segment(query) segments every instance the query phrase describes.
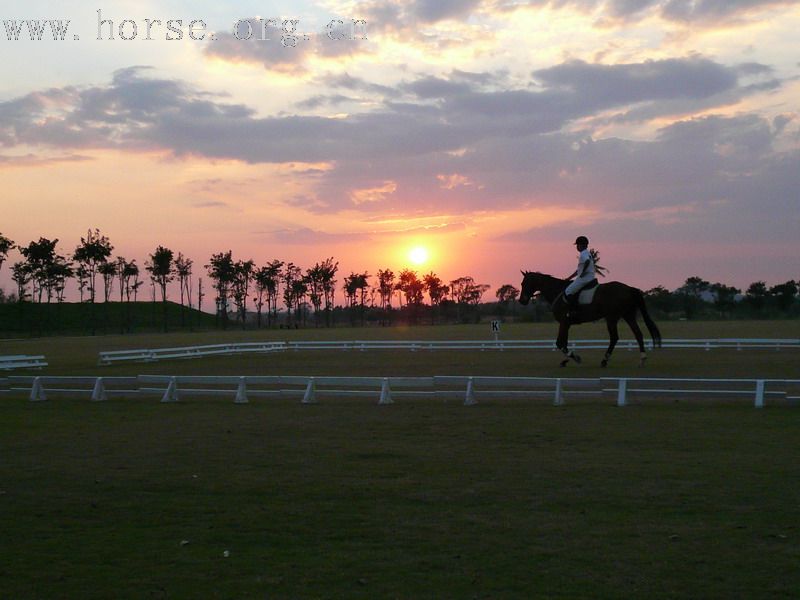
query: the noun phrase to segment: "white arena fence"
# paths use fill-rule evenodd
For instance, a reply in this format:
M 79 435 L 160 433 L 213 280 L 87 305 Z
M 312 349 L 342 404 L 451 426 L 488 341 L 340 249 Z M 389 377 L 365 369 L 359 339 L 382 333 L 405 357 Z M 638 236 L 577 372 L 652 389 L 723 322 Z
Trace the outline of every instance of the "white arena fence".
M 27 369 L 35 368 L 36 369 L 40 369 L 49 365 L 45 360 L 45 356 L 41 355 L 6 355 L 4 356 L 0 356 L 0 370 Z
M 176 402 L 184 398 L 221 396 L 237 403 L 248 403 L 251 398 L 294 398 L 306 404 L 316 403 L 322 397 L 367 398 L 380 405 L 391 404 L 397 399 L 433 399 L 462 401 L 466 405 L 474 405 L 480 400 L 520 398 L 527 399 L 546 398 L 558 407 L 570 400 L 585 398 L 614 401 L 617 406 L 624 407 L 634 400 L 648 400 L 660 398 L 679 400 L 722 400 L 741 399 L 751 401 L 756 408 L 762 408 L 767 404 L 800 405 L 800 379 L 708 379 L 668 378 L 560 378 L 464 376 L 396 377 L 225 376 L 191 376 L 141 375 L 137 377 L 111 377 L 11 376 L 0 380 L 0 394 L 11 396 L 27 395 L 31 401 L 43 401 L 55 396 L 103 401 L 112 396 L 140 398 L 160 397 L 161 402 Z
M 446 340 L 427 341 L 383 340 L 353 340 L 347 341 L 310 341 L 238 343 L 167 348 L 112 351 L 99 353 L 99 365 L 109 365 L 120 362 L 151 362 L 169 359 L 188 359 L 210 356 L 297 351 L 332 350 L 347 351 L 367 351 L 390 350 L 423 351 L 460 350 L 481 351 L 545 350 L 557 350 L 553 340 Z M 748 349 L 800 349 L 800 339 L 781 339 L 723 338 L 719 339 L 673 339 L 663 340 L 662 348 L 703 349 L 709 351 L 713 349 L 735 349 L 740 351 Z M 573 340 L 569 347 L 574 350 L 597 349 L 605 350 L 608 346 L 608 340 Z M 639 350 L 635 340 L 626 339 L 618 342 L 616 350 Z M 652 341 L 646 340 L 646 347 L 652 350 Z

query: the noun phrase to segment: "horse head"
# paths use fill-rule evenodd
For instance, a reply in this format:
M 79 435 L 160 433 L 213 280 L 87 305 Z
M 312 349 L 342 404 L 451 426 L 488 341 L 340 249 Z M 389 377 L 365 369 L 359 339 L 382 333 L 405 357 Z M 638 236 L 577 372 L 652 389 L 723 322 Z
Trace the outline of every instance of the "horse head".
M 521 285 L 521 289 L 518 301 L 523 305 L 528 305 L 531 299 L 539 290 L 536 284 L 535 277 L 536 274 L 528 271 L 521 271 L 523 277 Z

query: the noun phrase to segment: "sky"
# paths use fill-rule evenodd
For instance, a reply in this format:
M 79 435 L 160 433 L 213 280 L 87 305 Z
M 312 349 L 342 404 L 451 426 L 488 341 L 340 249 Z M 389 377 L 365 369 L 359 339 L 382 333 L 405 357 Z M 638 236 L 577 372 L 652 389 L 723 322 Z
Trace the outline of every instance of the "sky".
M 69 255 L 89 228 L 99 228 L 115 246 L 114 254 L 143 263 L 156 246 L 164 245 L 193 259 L 197 277 L 212 254 L 226 250 L 260 265 L 277 258 L 308 268 L 332 255 L 340 262 L 340 273 L 412 268 L 421 274 L 433 271 L 446 281 L 468 275 L 495 288 L 507 282 L 519 286 L 520 270 L 537 270 L 565 277 L 576 268 L 575 236 L 587 235 L 613 278 L 646 290 L 660 284 L 674 290 L 690 275 L 741 287 L 759 279 L 772 285 L 800 277 L 797 240 L 800 229 L 800 43 L 800 2 L 771 0 L 400 0 L 211 3 L 203 0 L 64 2 L 3 0 L 0 35 L 0 232 L 23 245 L 42 236 L 59 239 L 59 251 Z M 49 24 L 35 41 L 24 22 L 17 33 L 11 20 L 70 20 L 63 40 L 54 40 Z M 10 291 L 9 265 L 20 257 L 14 251 L 0 272 L 0 286 Z

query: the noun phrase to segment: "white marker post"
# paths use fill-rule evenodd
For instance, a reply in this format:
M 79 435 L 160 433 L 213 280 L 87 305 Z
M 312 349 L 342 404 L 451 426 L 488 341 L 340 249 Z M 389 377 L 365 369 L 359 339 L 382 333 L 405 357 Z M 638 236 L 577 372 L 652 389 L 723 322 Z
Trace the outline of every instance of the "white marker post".
M 499 341 L 500 325 L 500 321 L 498 320 L 492 320 L 491 323 L 491 330 L 494 337 L 494 341 L 497 342 Z

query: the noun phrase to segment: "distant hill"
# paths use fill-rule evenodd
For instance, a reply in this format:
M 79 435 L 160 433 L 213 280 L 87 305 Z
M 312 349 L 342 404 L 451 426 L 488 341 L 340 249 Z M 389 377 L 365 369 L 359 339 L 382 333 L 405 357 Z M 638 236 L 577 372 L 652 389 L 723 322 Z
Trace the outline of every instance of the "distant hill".
M 161 302 L 103 303 L 41 303 L 20 303 L 0 304 L 0 338 L 12 335 L 75 335 L 132 332 L 163 331 L 165 312 Z M 215 316 L 179 305 L 173 302 L 166 302 L 166 320 L 168 330 L 209 329 L 215 326 Z

